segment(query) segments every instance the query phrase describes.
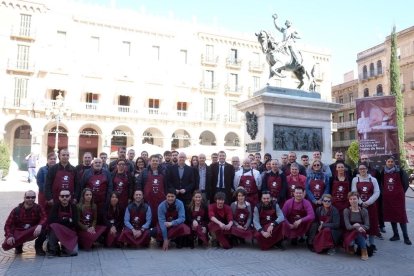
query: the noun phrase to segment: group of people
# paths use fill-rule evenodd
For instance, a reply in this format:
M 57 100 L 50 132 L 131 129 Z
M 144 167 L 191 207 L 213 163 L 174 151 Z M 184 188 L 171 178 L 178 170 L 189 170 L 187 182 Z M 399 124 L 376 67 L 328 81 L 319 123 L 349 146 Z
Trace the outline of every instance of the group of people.
M 403 234 L 404 244 L 412 245 L 407 233 L 407 216 L 405 206 L 405 192 L 408 187 L 408 178 L 405 172 L 397 167 L 393 158 L 388 158 L 381 172 L 371 167 L 367 156 L 362 156 L 356 171 L 345 165 L 341 151 L 335 154 L 336 161 L 329 165 L 321 163 L 321 152 L 314 152 L 312 163 L 306 155 L 301 156 L 301 164 L 296 161 L 296 152 L 281 155 L 281 163 L 266 153 L 262 162 L 260 153 L 251 154 L 241 162 L 237 156 L 231 158 L 232 164 L 226 162 L 226 153 L 221 151 L 211 156 L 212 164 L 206 165 L 206 155 L 192 156 L 188 166 L 186 154 L 167 150 L 164 155 L 143 153 L 134 161 L 136 153 L 121 146 L 118 150 L 118 158 L 108 164 L 106 152 L 93 159 L 89 152 L 83 154 L 83 162 L 75 167 L 69 163 L 69 153 L 67 149 L 60 150 L 58 163 L 54 153 L 48 154 L 47 165 L 41 168 L 36 176 L 39 188 L 38 204 L 35 203 L 36 195 L 34 191 L 25 192 L 23 203 L 12 210 L 5 224 L 5 240 L 2 246 L 6 250 L 14 248 L 17 254 L 21 253 L 23 242 L 35 239 L 36 255 L 45 255 L 43 244 L 47 238 L 47 253 L 51 256 L 77 256 L 78 247 L 88 250 L 98 243 L 108 246 L 148 247 L 152 237 L 166 251 L 173 240 L 177 248 L 212 245 L 228 249 L 237 244 L 256 241 L 262 251 L 274 247 L 285 249 L 287 239 L 293 246 L 305 241 L 311 251 L 332 255 L 341 242 L 346 251 L 354 255 L 358 250 L 363 260 L 368 260 L 368 249 L 376 251 L 374 236 L 382 237 L 380 230 L 385 231 L 384 222 L 391 222 L 393 234 L 390 241 L 400 240 L 397 226 L 399 222 Z

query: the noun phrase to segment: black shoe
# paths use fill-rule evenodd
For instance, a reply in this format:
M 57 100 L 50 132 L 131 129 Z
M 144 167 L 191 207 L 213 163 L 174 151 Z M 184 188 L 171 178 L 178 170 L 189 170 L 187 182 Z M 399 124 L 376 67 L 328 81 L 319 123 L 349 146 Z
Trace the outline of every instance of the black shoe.
M 404 243 L 407 245 L 412 245 L 412 243 L 408 237 L 407 237 L 405 238 L 404 239 Z
M 219 245 L 219 244 L 217 240 L 212 240 L 211 243 L 212 247 L 217 247 L 218 249 Z
M 307 245 L 308 249 L 312 252 L 315 252 L 315 250 L 313 246 L 314 245 L 308 244 Z
M 45 256 L 46 254 L 46 253 L 43 249 L 39 248 L 41 249 L 36 249 L 36 255 L 39 256 Z
M 23 248 L 22 250 L 23 246 L 21 245 L 16 247 L 15 248 L 15 254 L 18 255 L 23 253 Z
M 298 239 L 297 238 L 293 238 L 292 240 L 291 238 L 291 245 L 296 246 L 298 245 Z
M 276 243 L 275 248 L 280 250 L 282 251 L 286 250 L 286 247 L 283 241 L 279 241 L 281 242 Z
M 373 244 L 371 245 L 370 246 L 373 252 L 377 252 L 377 248 L 376 245 Z
M 378 239 L 383 240 L 384 240 L 384 238 L 381 233 L 381 231 L 377 236 Z
M 58 256 L 58 253 L 56 251 L 50 250 L 47 252 L 47 256 L 50 257 L 54 257 Z
M 380 232 L 382 233 L 386 233 L 385 227 L 380 227 Z
M 304 237 L 300 237 L 298 240 L 298 243 L 304 243 L 306 241 Z
M 394 235 L 388 240 L 392 241 L 396 241 L 400 240 L 400 239 L 399 235 Z

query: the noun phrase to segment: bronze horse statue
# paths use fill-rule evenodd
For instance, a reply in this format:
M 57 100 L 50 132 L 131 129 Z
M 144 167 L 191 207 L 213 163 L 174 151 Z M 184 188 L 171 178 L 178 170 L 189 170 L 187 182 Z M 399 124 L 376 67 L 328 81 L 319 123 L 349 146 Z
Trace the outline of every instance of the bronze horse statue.
M 316 84 L 314 78 L 314 66 L 310 69 L 305 67 L 304 63 L 302 62 L 303 58 L 302 56 L 298 57 L 299 61 L 296 60 L 291 53 L 289 47 L 276 42 L 272 36 L 265 31 L 263 30 L 256 34 L 257 38 L 261 46 L 263 53 L 266 54 L 266 59 L 269 65 L 270 72 L 269 76 L 269 80 L 275 76 L 282 77 L 280 78 L 286 77 L 281 73 L 283 69 L 287 71 L 292 71 L 296 77 L 300 82 L 297 88 L 300 89 L 302 88 L 309 91 L 315 91 Z

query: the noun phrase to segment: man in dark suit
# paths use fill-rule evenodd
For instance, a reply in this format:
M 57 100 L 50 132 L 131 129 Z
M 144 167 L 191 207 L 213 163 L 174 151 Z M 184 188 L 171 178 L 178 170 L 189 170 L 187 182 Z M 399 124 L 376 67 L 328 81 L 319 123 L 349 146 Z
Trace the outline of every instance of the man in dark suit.
M 234 168 L 230 163 L 225 162 L 226 158 L 226 154 L 223 150 L 218 153 L 218 163 L 214 163 L 210 165 L 211 171 L 211 180 L 209 184 L 207 193 L 211 202 L 214 202 L 214 196 L 218 191 L 226 193 L 226 203 L 229 204 L 232 202 L 232 195 L 234 175 L 235 173 Z
M 196 169 L 196 189 L 200 190 L 203 196 L 204 200 L 208 200 L 209 199 L 209 195 L 207 193 L 208 187 L 211 181 L 211 171 L 210 167 L 206 164 L 206 155 L 202 153 L 198 157 L 198 159 L 199 163 L 197 168 Z
M 183 202 L 186 207 L 190 202 L 192 197 L 192 193 L 194 192 L 196 185 L 194 170 L 193 168 L 185 164 L 186 157 L 185 153 L 182 152 L 178 154 L 178 160 L 177 164 L 168 167 L 167 176 L 167 187 L 172 188 L 176 190 L 177 198 Z

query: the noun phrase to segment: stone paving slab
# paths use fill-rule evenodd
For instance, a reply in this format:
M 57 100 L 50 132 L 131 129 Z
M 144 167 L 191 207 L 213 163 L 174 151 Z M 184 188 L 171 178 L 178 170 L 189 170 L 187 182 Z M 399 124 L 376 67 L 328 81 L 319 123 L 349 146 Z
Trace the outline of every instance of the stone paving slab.
M 213 248 L 174 249 L 164 252 L 153 243 L 149 249 L 109 249 L 100 247 L 88 252 L 80 251 L 78 257 L 64 258 L 35 257 L 33 242 L 25 244 L 23 255 L 15 256 L 13 250 L 6 252 L 0 250 L 0 275 L 54 275 L 115 275 L 119 276 L 140 275 L 183 275 L 285 275 L 349 275 L 382 275 L 386 276 L 393 275 L 410 276 L 414 275 L 414 246 L 407 246 L 401 241 L 393 242 L 387 241 L 391 236 L 391 226 L 387 224 L 385 240 L 376 240 L 376 244 L 379 250 L 374 256 L 365 262 L 354 256 L 349 256 L 342 251 L 333 256 L 322 255 L 309 252 L 303 244 L 295 248 L 290 246 L 286 251 L 273 250 L 262 252 L 256 247 L 249 245 L 245 245 L 229 250 Z M 11 209 L 23 200 L 23 191 L 37 188 L 25 181 L 25 174 L 16 175 L 17 180 L 11 181 L 0 181 L 0 234 L 2 243 L 4 222 Z M 414 220 L 414 193 L 410 188 L 407 194 L 407 211 L 410 222 Z M 414 227 L 409 223 L 409 234 L 414 242 Z

